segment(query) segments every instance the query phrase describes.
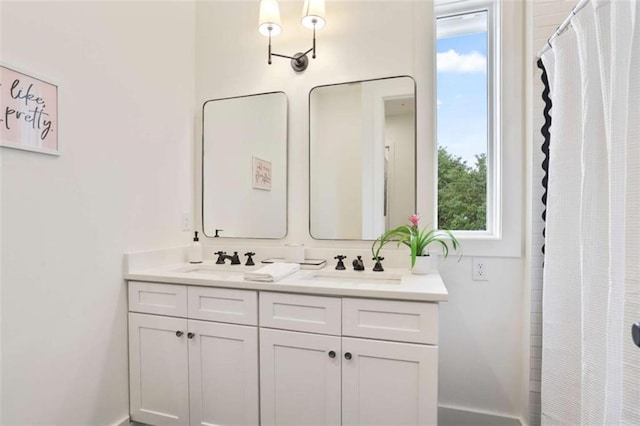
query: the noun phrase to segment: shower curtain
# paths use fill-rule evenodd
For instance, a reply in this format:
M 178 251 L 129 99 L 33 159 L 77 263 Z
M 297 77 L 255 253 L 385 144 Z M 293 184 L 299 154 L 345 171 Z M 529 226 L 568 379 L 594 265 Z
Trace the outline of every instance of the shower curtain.
M 552 48 L 541 56 L 547 73 L 552 105 L 550 134 L 543 300 L 542 397 L 542 425 L 640 425 L 640 349 L 633 344 L 630 331 L 632 323 L 640 321 L 640 21 L 640 0 L 592 1 L 576 14 L 568 30 L 553 40 Z

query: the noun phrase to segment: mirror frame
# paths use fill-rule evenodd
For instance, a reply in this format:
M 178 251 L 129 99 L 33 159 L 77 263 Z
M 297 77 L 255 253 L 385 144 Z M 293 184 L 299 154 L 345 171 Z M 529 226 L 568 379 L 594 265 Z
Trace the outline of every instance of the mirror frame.
M 309 167 L 308 176 L 309 180 L 308 185 L 308 206 L 309 210 L 308 225 L 308 231 L 310 236 L 313 240 L 326 241 L 373 241 L 376 239 L 354 239 L 346 238 L 340 239 L 318 238 L 313 235 L 311 228 L 312 221 L 311 216 L 312 212 L 311 207 L 312 176 L 311 175 L 311 139 L 312 135 L 311 120 L 311 98 L 312 94 L 315 89 L 324 88 L 333 86 L 381 81 L 399 78 L 409 78 L 413 82 L 414 96 L 414 159 L 414 182 L 413 209 L 415 213 L 417 208 L 418 190 L 417 169 L 418 165 L 417 146 L 418 142 L 417 125 L 417 86 L 416 81 L 411 75 L 398 75 L 385 77 L 335 83 L 316 86 L 309 91 L 308 100 L 308 169 Z
M 238 239 L 275 240 L 286 239 L 289 229 L 289 142 L 289 99 L 285 91 L 272 91 L 266 92 L 220 98 L 210 99 L 203 102 L 202 111 L 201 159 L 201 189 L 200 193 L 201 201 L 201 215 L 202 235 L 208 238 L 216 238 L 218 237 L 206 234 L 205 227 L 205 214 L 204 210 L 205 206 L 204 199 L 205 186 L 204 177 L 204 169 L 205 131 L 205 108 L 207 103 L 215 101 L 231 100 L 242 98 L 247 98 L 264 95 L 281 94 L 285 96 L 286 105 L 285 126 L 286 131 L 285 140 L 285 159 L 286 163 L 285 178 L 285 204 L 284 208 L 285 212 L 284 217 L 285 225 L 284 234 L 280 237 L 241 237 L 220 235 L 219 238 Z

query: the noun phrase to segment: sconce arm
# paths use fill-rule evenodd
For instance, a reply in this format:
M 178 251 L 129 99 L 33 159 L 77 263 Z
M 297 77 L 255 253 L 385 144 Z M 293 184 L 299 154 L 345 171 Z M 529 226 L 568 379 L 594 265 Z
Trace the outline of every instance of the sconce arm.
M 314 53 L 313 59 L 314 57 L 315 59 L 315 46 L 309 49 L 305 52 L 304 51 L 303 55 L 307 55 L 309 53 L 313 51 Z
M 273 56 L 290 59 L 292 68 L 297 72 L 303 71 L 307 68 L 308 64 L 308 59 L 307 55 L 312 52 L 312 58 L 316 59 L 316 38 L 315 34 L 316 30 L 314 25 L 313 32 L 313 43 L 311 48 L 304 52 L 297 53 L 293 56 L 284 55 L 272 52 L 271 37 L 271 32 L 269 32 L 268 53 L 268 64 L 271 65 L 272 63 L 271 57 Z
M 290 56 L 279 54 L 271 52 L 271 56 L 275 56 L 289 59 L 293 60 L 297 59 L 297 58 Z
M 297 60 L 298 58 L 299 57 L 304 56 L 313 51 L 314 49 L 313 47 L 300 54 L 297 54 L 297 57 L 284 55 L 276 53 L 270 52 L 271 56 L 275 56 L 289 59 L 293 60 Z

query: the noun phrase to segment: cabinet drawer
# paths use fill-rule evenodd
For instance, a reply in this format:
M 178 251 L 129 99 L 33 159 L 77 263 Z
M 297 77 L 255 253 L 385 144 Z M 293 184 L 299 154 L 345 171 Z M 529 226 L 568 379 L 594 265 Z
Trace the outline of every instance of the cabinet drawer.
M 180 317 L 187 317 L 187 291 L 186 286 L 131 281 L 128 286 L 129 304 L 129 311 Z
M 231 323 L 249 325 L 257 325 L 257 291 L 201 287 L 188 287 L 188 318 Z
M 341 299 L 337 298 L 266 292 L 260 292 L 260 326 L 290 330 L 324 334 L 335 335 L 341 335 Z
M 437 344 L 438 338 L 438 305 L 434 303 L 392 301 L 343 298 L 342 303 L 343 318 L 342 327 L 342 335 L 347 336 L 360 337 L 396 341 Z

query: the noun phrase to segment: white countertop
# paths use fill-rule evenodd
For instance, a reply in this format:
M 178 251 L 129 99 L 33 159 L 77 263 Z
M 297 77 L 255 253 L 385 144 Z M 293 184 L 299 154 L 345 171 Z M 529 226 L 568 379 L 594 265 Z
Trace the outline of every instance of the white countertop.
M 319 270 L 301 270 L 276 282 L 264 282 L 248 281 L 243 279 L 243 271 L 259 269 L 262 265 L 249 268 L 240 265 L 216 265 L 210 261 L 206 261 L 202 264 L 175 263 L 143 270 L 134 270 L 125 274 L 125 280 L 242 289 L 339 296 L 437 302 L 448 301 L 448 292 L 439 274 L 415 275 L 407 269 L 399 269 L 389 268 L 382 272 L 344 270 L 339 272 L 329 265 Z M 211 268 L 210 272 L 183 272 L 193 268 Z

